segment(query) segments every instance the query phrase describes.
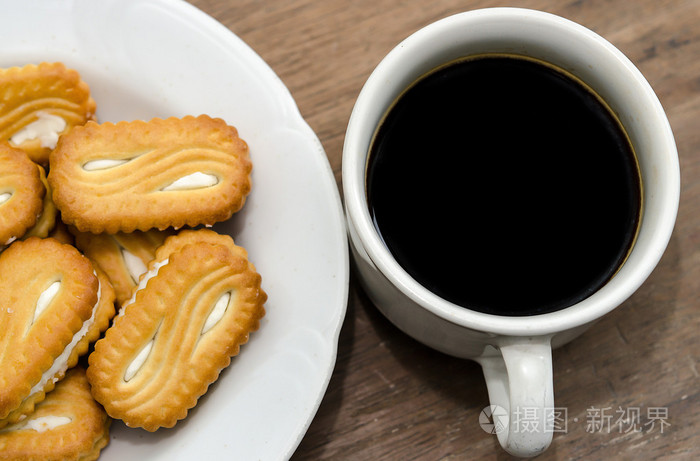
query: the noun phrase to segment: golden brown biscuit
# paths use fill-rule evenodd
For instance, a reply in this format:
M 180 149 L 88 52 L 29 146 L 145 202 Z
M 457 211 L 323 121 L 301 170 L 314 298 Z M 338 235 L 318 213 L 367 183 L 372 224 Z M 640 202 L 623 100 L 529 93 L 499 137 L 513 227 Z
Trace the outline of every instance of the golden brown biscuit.
M 15 424 L 0 429 L 0 461 L 35 461 L 76 460 L 85 461 L 98 459 L 101 450 L 109 443 L 109 429 L 111 420 L 91 396 L 89 384 L 82 368 L 77 367 L 68 371 L 66 375 L 27 418 Z
M 45 189 L 40 178 L 40 172 L 37 167 L 27 156 L 23 151 L 13 148 L 9 144 L 0 142 L 0 249 L 21 237 L 37 222 L 37 216 L 42 212 L 42 200 L 45 194 Z
M 38 65 L 31 64 L 21 67 L 14 67 L 0 70 L 0 139 L 7 140 L 14 146 L 23 149 L 33 161 L 42 164 L 48 163 L 49 154 L 55 146 L 59 135 L 67 132 L 74 126 L 83 124 L 89 120 L 93 120 L 96 106 L 95 101 L 91 98 L 88 85 L 82 81 L 78 72 L 67 68 L 61 63 L 42 63 Z
M 160 231 L 156 229 L 145 232 L 135 231 L 131 233 L 101 234 L 93 234 L 89 232 L 81 232 L 76 229 L 70 229 L 75 236 L 75 246 L 97 265 L 104 270 L 112 284 L 116 293 L 116 298 L 119 305 L 131 297 L 132 291 L 142 274 L 146 272 L 148 263 L 154 258 L 156 249 L 163 244 L 165 238 L 172 234 L 171 230 Z
M 37 222 L 23 235 L 22 239 L 26 239 L 30 237 L 38 237 L 43 238 L 47 237 L 49 233 L 56 225 L 57 211 L 52 199 L 52 195 L 49 187 L 44 168 L 38 164 L 37 167 L 40 173 L 40 179 L 46 191 L 43 200 L 42 210 L 37 219 Z
M 196 226 L 225 220 L 242 207 L 251 188 L 250 178 L 251 164 L 246 143 L 239 137 L 236 129 L 222 120 L 202 115 L 198 117 L 175 118 L 100 124 L 90 122 L 62 136 L 50 158 L 49 182 L 53 190 L 53 198 L 65 222 L 84 232 L 101 233 L 131 232 L 135 230 L 164 229 L 168 227 Z
M 32 410 L 63 376 L 66 370 L 77 363 L 76 347 L 94 323 L 99 299 L 100 285 L 90 261 L 71 246 L 62 244 L 56 240 L 33 237 L 24 241 L 15 242 L 0 255 L 0 332 L 0 394 L 0 427 L 18 421 Z
M 95 345 L 95 350 L 89 357 L 88 377 L 95 399 L 103 405 L 110 416 L 121 419 L 128 425 L 154 431 L 160 427 L 171 427 L 186 416 L 188 411 L 238 352 L 241 345 L 248 341 L 249 333 L 257 329 L 264 312 L 265 293 L 260 287 L 261 279 L 245 256 L 245 251 L 239 251 L 232 241 L 214 244 L 204 241 L 183 245 L 167 245 L 171 238 L 157 251 L 157 257 L 149 266 L 149 272 L 143 276 L 131 302 L 127 302 L 122 314 L 114 319 L 113 325 Z

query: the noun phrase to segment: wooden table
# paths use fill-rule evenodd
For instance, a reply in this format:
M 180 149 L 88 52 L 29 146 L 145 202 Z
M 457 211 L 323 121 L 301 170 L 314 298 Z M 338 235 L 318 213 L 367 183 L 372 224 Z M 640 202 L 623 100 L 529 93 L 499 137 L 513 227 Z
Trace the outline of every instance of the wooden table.
M 349 115 L 362 85 L 382 57 L 403 38 L 423 26 L 451 14 L 480 7 L 509 5 L 536 8 L 566 17 L 597 31 L 624 52 L 640 69 L 656 91 L 669 116 L 676 138 L 682 170 L 682 196 L 676 229 L 663 259 L 644 285 L 631 298 L 584 335 L 554 352 L 555 405 L 566 409 L 566 431 L 556 433 L 551 447 L 538 459 L 700 459 L 700 351 L 698 346 L 700 277 L 700 0 L 534 0 L 510 2 L 467 0 L 191 0 L 197 6 L 217 19 L 250 45 L 267 62 L 289 88 L 303 115 L 321 140 L 340 188 L 342 146 Z M 489 401 L 480 367 L 474 362 L 456 359 L 433 351 L 402 334 L 374 308 L 352 277 L 347 313 L 340 337 L 336 366 L 324 400 L 292 459 L 375 460 L 510 459 L 499 447 L 496 438 L 481 429 L 477 418 Z

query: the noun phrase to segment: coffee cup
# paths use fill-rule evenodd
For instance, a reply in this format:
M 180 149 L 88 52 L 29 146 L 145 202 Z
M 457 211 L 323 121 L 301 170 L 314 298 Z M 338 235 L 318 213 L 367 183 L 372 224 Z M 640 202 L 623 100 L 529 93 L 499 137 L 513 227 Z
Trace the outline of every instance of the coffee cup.
M 552 14 L 520 8 L 487 8 L 458 14 L 438 21 L 414 33 L 394 48 L 375 68 L 359 94 L 347 127 L 342 160 L 342 181 L 349 240 L 358 279 L 371 300 L 382 313 L 402 331 L 428 346 L 453 356 L 477 361 L 483 369 L 491 406 L 504 411 L 497 434 L 501 446 L 514 456 L 533 457 L 544 451 L 552 442 L 554 409 L 552 349 L 571 341 L 633 294 L 652 272 L 666 248 L 674 226 L 680 194 L 679 162 L 673 134 L 663 109 L 653 90 L 637 68 L 609 42 L 583 26 Z M 573 304 L 550 312 L 521 315 L 505 315 L 485 312 L 447 300 L 422 284 L 399 263 L 378 230 L 368 204 L 367 189 L 368 158 L 378 129 L 397 99 L 421 77 L 448 63 L 483 54 L 515 55 L 550 64 L 569 73 L 599 95 L 621 124 L 633 149 L 641 185 L 638 220 L 633 241 L 613 274 L 591 293 Z M 508 291 L 509 279 L 494 272 L 495 282 Z M 530 415 L 526 429 L 520 423 L 524 410 Z M 430 247 L 431 241 L 421 241 L 420 245 Z M 462 290 L 469 291 L 469 283 L 465 282 Z M 416 210 L 416 219 L 420 219 L 421 210 Z

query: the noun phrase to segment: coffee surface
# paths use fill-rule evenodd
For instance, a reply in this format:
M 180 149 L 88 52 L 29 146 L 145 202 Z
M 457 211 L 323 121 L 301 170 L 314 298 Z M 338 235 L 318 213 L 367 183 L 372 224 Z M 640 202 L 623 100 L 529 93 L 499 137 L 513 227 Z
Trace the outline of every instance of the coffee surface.
M 538 61 L 498 55 L 458 61 L 425 76 L 408 89 L 391 108 L 375 135 L 368 161 L 367 184 L 368 205 L 377 230 L 395 259 L 413 278 L 440 297 L 466 308 L 493 314 L 517 316 L 545 313 L 568 307 L 591 295 L 609 280 L 624 261 L 635 238 L 640 217 L 641 188 L 638 167 L 628 138 L 614 115 L 598 97 L 574 78 Z

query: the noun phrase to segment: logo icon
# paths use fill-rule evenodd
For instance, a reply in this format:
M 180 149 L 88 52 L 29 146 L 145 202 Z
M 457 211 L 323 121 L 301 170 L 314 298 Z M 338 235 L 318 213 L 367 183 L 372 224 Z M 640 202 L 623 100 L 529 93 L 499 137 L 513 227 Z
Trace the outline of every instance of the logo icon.
M 503 407 L 496 405 L 491 405 L 484 408 L 479 415 L 479 424 L 484 431 L 491 434 L 497 434 L 506 430 L 508 426 L 508 413 Z

